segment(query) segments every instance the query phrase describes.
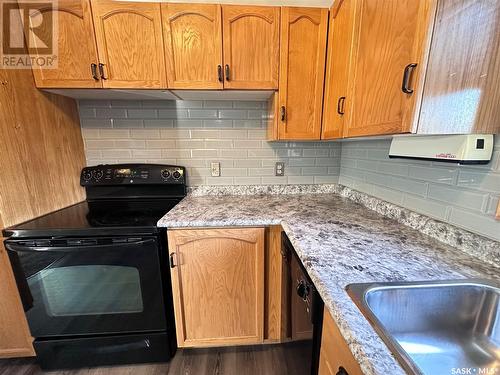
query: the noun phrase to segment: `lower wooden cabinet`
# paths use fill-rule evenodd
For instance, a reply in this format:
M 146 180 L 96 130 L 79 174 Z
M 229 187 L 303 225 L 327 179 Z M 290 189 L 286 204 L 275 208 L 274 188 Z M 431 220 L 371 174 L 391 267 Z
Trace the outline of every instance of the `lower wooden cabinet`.
M 338 327 L 325 307 L 324 314 L 319 367 L 319 375 L 335 375 L 339 373 L 341 374 L 356 375 L 363 375 L 358 363 L 354 358 Z M 341 372 L 341 368 L 345 369 L 345 373 Z
M 0 358 L 20 357 L 35 356 L 32 344 L 33 340 L 30 333 L 21 302 L 10 263 L 9 258 L 3 245 L 4 238 L 0 237 L 0 335 Z
M 264 336 L 264 228 L 249 228 L 227 229 L 181 229 L 168 231 L 168 242 L 172 266 L 171 273 L 178 347 L 199 347 L 263 343 Z

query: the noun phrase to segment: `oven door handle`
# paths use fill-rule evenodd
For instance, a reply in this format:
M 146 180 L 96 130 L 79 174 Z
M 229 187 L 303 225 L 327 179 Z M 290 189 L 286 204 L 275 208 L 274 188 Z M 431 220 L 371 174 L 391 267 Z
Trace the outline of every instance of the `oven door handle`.
M 50 251 L 57 252 L 74 252 L 84 250 L 97 250 L 110 249 L 118 247 L 125 247 L 141 245 L 152 243 L 156 240 L 151 238 L 149 239 L 132 242 L 115 243 L 111 244 L 101 245 L 91 245 L 81 246 L 77 245 L 71 246 L 63 246 L 59 247 L 55 246 L 39 246 L 41 247 L 33 246 L 17 245 L 17 244 L 7 241 L 4 242 L 5 247 L 9 250 L 17 252 L 27 252 L 25 251 L 34 252 Z

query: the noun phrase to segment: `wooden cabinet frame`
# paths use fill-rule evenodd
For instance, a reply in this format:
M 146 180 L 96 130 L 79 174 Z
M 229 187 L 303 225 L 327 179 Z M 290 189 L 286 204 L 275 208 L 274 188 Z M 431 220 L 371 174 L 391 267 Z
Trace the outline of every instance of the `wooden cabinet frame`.
M 432 29 L 432 12 L 434 0 L 415 3 L 413 11 L 398 4 L 401 9 L 396 9 L 383 2 L 377 3 L 372 0 L 351 0 L 355 13 L 353 25 L 353 35 L 351 57 L 343 134 L 346 137 L 409 133 L 414 121 L 414 115 L 419 111 L 415 108 L 423 92 L 422 77 L 425 73 L 427 46 Z M 414 91 L 410 94 L 404 93 L 401 86 L 405 69 L 411 63 L 417 63 L 411 74 L 409 84 Z M 381 40 L 382 45 L 371 55 L 362 47 L 373 45 L 369 39 Z M 396 39 L 400 46 L 406 48 L 395 50 L 396 40 L 382 38 L 383 35 Z M 402 35 L 397 33 L 394 23 L 408 34 Z M 393 22 L 392 12 L 400 12 L 397 22 Z M 369 22 L 376 23 L 377 29 L 369 29 Z M 378 66 L 383 66 L 386 72 L 380 74 Z M 403 22 L 404 18 L 413 21 L 412 25 Z M 379 89 L 373 90 L 375 83 Z
M 174 89 L 223 89 L 222 36 L 222 15 L 221 5 L 203 4 L 187 4 L 161 3 L 166 60 L 168 87 Z M 179 22 L 184 22 L 181 36 L 175 32 L 175 25 Z M 202 51 L 193 53 L 194 46 L 203 47 Z M 200 72 L 200 63 L 202 69 L 209 73 Z M 180 77 L 190 77 L 190 79 L 184 79 Z
M 344 125 L 345 113 L 349 104 L 346 101 L 349 77 L 349 69 L 351 60 L 354 14 L 353 0 L 337 0 L 330 12 L 329 28 L 328 35 L 328 46 L 325 79 L 325 87 L 323 103 L 323 111 L 321 139 L 333 139 L 342 138 L 344 129 Z
M 280 73 L 279 105 L 277 124 L 278 140 L 315 140 L 320 139 L 321 130 L 324 76 L 324 71 L 326 60 L 326 51 L 328 20 L 328 9 L 283 7 L 281 19 Z M 298 27 L 305 22 L 315 26 L 315 40 L 309 40 L 302 34 L 292 33 L 291 28 Z M 306 53 L 300 54 L 295 46 L 301 43 L 316 44 L 316 49 L 312 57 Z M 304 73 L 304 66 L 308 66 L 313 75 L 312 77 Z M 309 85 L 307 90 L 303 88 L 305 84 Z M 295 103 L 289 105 L 292 98 Z M 301 105 L 295 105 L 301 101 Z M 296 43 L 291 47 L 292 42 Z M 301 74 L 301 79 L 297 78 Z
M 223 56 L 225 74 L 224 89 L 278 89 L 280 38 L 280 8 L 268 6 L 228 5 L 222 5 L 223 36 Z M 261 37 L 252 41 L 261 43 L 249 47 L 247 39 L 240 40 L 237 38 L 247 38 L 252 35 Z M 261 33 L 256 22 L 263 22 L 269 27 L 269 33 Z M 243 26 L 233 36 L 232 29 L 236 22 L 242 22 Z M 238 60 L 233 54 L 238 50 Z M 261 64 L 257 64 L 255 60 L 261 60 Z M 249 79 L 250 75 L 255 79 Z
M 9 327 L 0 331 L 0 358 L 23 357 L 34 356 L 35 354 L 32 344 L 33 339 L 30 333 L 24 311 L 21 302 L 9 259 L 3 244 L 4 238 L 0 237 L 0 295 L 1 299 L 0 308 L 1 327 Z
M 364 375 L 358 363 L 353 356 L 345 340 L 340 331 L 326 307 L 324 307 L 323 324 L 319 366 L 319 375 L 336 375 L 340 367 L 343 367 L 349 375 Z
M 165 56 L 163 46 L 163 39 L 160 4 L 145 2 L 130 3 L 123 1 L 99 0 L 92 0 L 92 11 L 99 56 L 102 83 L 104 88 L 140 88 L 159 89 L 167 87 L 165 64 Z M 115 32 L 114 25 L 110 25 L 108 30 L 105 30 L 104 22 L 110 22 L 111 18 L 129 14 L 148 21 L 153 30 L 152 34 L 145 30 L 132 30 L 132 32 L 142 32 L 136 38 L 144 38 L 149 44 L 151 54 L 146 56 L 123 45 L 123 40 L 113 40 L 121 36 Z M 132 61 L 133 65 L 126 67 L 114 65 L 111 60 L 115 58 L 129 62 L 131 54 L 137 61 Z M 117 71 L 131 73 L 126 77 L 117 77 Z M 151 66 L 141 66 L 137 63 L 140 58 Z M 110 51 L 113 47 L 115 57 L 111 56 Z M 144 40 L 138 45 L 145 45 Z M 154 75 L 149 74 L 155 69 Z M 147 75 L 149 79 L 143 79 Z M 137 29 L 140 24 L 136 24 Z
M 200 347 L 255 344 L 262 343 L 264 338 L 264 228 L 211 228 L 209 229 L 177 229 L 168 231 L 169 251 L 176 265 L 171 269 L 171 275 L 178 347 Z M 207 307 L 202 302 L 189 299 L 212 291 L 216 284 L 214 279 L 219 276 L 216 267 L 221 267 L 225 265 L 239 268 L 223 268 L 218 270 L 233 280 L 228 284 L 218 286 L 219 300 L 213 301 L 213 296 L 205 301 L 218 302 Z M 240 290 L 234 290 L 239 299 L 236 309 L 224 309 L 235 301 L 225 294 L 228 289 L 235 288 L 238 281 Z M 239 243 L 248 248 L 236 250 L 235 255 L 233 248 L 228 248 L 227 240 Z M 254 259 L 252 274 L 245 274 L 248 259 L 243 259 L 244 255 Z M 252 332 L 241 336 L 240 332 L 251 327 L 243 327 L 249 319 L 254 321 Z M 247 298 L 246 303 L 251 304 L 253 311 L 241 309 L 242 298 Z M 240 250 L 244 252 L 253 252 L 253 256 L 246 253 L 239 253 L 238 265 L 231 263 Z M 208 259 L 202 246 L 216 246 L 207 250 L 211 252 Z M 187 306 L 195 303 L 200 305 L 190 311 Z M 213 309 L 204 318 L 204 307 Z M 244 277 L 253 284 L 243 285 Z M 202 270 L 200 264 L 195 264 L 194 258 L 204 264 Z M 196 252 L 196 257 L 186 252 Z M 192 246 L 184 251 L 183 246 Z M 197 335 L 202 337 L 192 337 Z
M 36 86 L 40 88 L 102 88 L 102 83 L 99 78 L 95 79 L 92 74 L 92 63 L 97 67 L 98 62 L 98 56 L 91 10 L 89 0 L 58 0 L 57 6 L 58 18 L 57 43 L 62 44 L 64 48 L 59 45 L 57 58 L 58 68 L 56 69 L 38 68 L 34 66 L 33 70 Z M 46 16 L 50 9 L 40 9 L 41 14 Z M 71 71 L 71 77 L 64 74 L 68 71 Z M 39 12 L 35 12 L 33 16 L 37 16 Z M 71 27 L 72 33 L 68 32 Z

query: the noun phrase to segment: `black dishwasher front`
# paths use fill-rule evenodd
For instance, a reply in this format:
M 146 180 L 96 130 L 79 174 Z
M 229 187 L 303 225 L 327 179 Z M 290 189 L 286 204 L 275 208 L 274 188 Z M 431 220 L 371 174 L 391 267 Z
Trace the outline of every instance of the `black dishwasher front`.
M 320 296 L 286 234 L 282 232 L 281 252 L 286 264 L 285 268 L 287 283 L 287 292 L 286 290 L 287 301 L 288 323 L 286 329 L 290 342 L 283 345 L 288 364 L 294 364 L 294 367 L 300 369 L 297 373 L 316 375 L 318 374 L 324 304 Z

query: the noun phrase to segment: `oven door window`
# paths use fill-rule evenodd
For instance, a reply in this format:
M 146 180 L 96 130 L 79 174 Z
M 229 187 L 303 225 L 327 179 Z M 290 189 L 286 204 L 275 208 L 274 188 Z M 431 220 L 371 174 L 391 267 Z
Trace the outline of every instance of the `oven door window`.
M 41 271 L 34 277 L 29 280 L 28 284 L 32 287 L 34 283 L 39 283 L 43 298 L 46 302 L 46 309 L 47 315 L 54 317 L 128 313 L 141 313 L 143 309 L 142 296 L 139 272 L 137 268 L 120 266 L 104 265 L 85 265 L 53 268 Z
M 104 245 L 88 246 L 73 246 L 69 248 L 48 247 L 41 251 L 34 248 L 6 244 L 32 335 L 38 338 L 58 336 L 105 334 L 128 332 L 160 331 L 165 329 L 166 323 L 159 258 L 158 241 L 156 237 L 132 239 Z

